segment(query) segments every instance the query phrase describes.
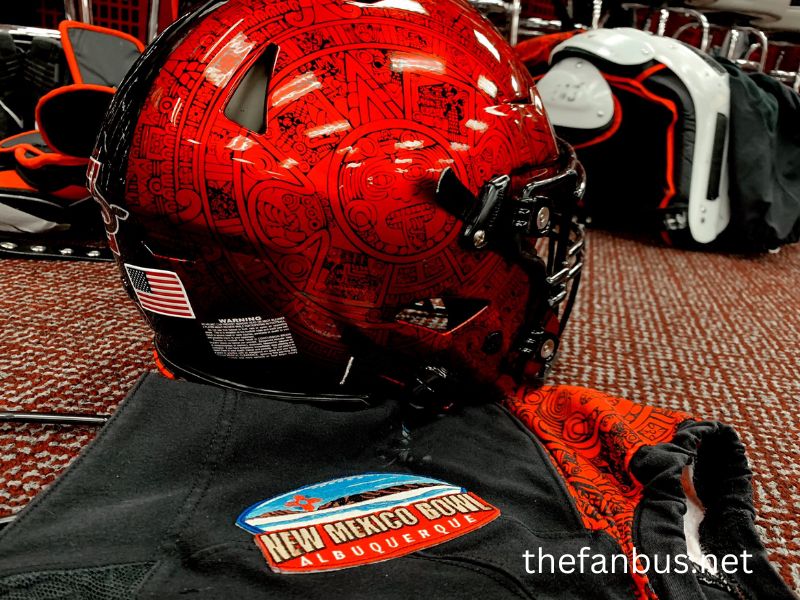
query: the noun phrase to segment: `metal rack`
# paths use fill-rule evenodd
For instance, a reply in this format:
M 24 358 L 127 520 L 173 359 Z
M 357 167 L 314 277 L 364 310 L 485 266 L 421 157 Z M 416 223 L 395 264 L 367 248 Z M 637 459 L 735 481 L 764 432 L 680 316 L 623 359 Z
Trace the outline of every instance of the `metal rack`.
M 99 25 L 128 33 L 147 43 L 154 39 L 160 28 L 159 18 L 162 7 L 161 0 L 62 0 L 42 0 L 42 8 L 40 12 L 43 22 L 39 24 L 44 27 L 54 27 L 61 18 Z

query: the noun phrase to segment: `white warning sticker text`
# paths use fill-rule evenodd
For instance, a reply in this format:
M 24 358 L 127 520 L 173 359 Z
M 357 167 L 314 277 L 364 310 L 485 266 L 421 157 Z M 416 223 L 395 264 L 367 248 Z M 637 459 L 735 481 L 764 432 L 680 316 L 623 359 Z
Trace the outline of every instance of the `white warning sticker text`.
M 202 323 L 203 327 L 212 349 L 216 355 L 224 358 L 241 359 L 258 359 L 279 357 L 297 354 L 297 348 L 285 318 L 263 319 L 257 316 L 253 317 L 220 319 L 214 323 Z

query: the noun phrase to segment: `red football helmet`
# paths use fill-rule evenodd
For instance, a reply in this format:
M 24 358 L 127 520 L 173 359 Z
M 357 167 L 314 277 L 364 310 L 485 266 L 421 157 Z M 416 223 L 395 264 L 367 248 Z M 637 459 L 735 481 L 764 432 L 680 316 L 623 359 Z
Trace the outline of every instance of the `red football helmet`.
M 449 380 L 494 383 L 504 372 L 516 377 L 541 374 L 553 356 L 576 290 L 584 238 L 574 215 L 584 187 L 582 170 L 570 148 L 556 140 L 532 80 L 507 43 L 468 3 L 460 0 L 231 0 L 214 2 L 175 23 L 149 47 L 118 90 L 108 114 L 89 171 L 89 187 L 102 207 L 111 246 L 117 255 L 126 288 L 154 330 L 158 354 L 168 369 L 190 377 L 257 392 L 271 389 L 336 390 L 375 377 L 426 392 Z

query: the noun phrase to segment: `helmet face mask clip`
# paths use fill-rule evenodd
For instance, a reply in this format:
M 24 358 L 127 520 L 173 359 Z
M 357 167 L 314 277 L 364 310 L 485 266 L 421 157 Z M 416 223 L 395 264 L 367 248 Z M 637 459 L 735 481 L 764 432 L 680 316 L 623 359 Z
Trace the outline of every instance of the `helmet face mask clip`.
M 531 285 L 530 304 L 527 310 L 528 322 L 520 331 L 513 346 L 514 358 L 505 365 L 505 370 L 519 380 L 526 376 L 541 379 L 557 353 L 559 339 L 574 301 L 582 268 L 585 243 L 583 225 L 579 223 L 576 215 L 585 190 L 586 176 L 571 147 L 558 139 L 561 159 L 553 175 L 540 179 L 533 179 L 524 184 L 519 196 L 512 196 L 510 190 L 512 179 L 511 175 L 498 175 L 489 180 L 475 197 L 450 169 L 444 171 L 437 187 L 437 201 L 461 219 L 464 224 L 460 239 L 463 247 L 501 252 L 509 261 L 517 262 L 529 273 Z M 557 314 L 561 302 L 565 302 L 564 312 L 560 315 L 558 331 L 548 331 L 548 319 Z

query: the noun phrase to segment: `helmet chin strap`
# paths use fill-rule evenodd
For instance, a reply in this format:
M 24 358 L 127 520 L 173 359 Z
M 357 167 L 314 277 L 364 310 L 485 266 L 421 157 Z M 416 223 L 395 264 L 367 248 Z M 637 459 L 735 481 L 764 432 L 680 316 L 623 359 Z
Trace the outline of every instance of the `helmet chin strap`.
M 418 359 L 393 349 L 389 346 L 375 343 L 354 327 L 344 331 L 343 336 L 348 346 L 356 349 L 345 367 L 346 385 L 354 390 L 363 389 L 375 390 L 376 383 L 381 391 L 398 398 L 413 412 L 422 415 L 439 415 L 453 410 L 458 404 L 486 402 L 500 398 L 499 390 L 494 386 L 478 382 L 468 373 L 461 372 L 446 360 L 445 355 Z

